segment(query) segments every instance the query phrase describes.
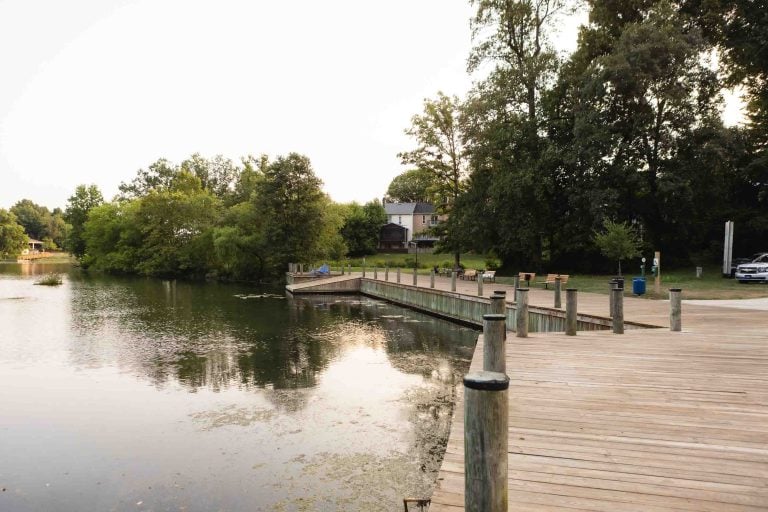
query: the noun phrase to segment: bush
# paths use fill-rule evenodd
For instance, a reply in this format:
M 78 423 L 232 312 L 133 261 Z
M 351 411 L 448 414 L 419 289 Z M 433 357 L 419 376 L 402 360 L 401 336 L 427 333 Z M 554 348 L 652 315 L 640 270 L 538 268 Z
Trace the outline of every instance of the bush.
M 61 275 L 54 273 L 50 273 L 43 276 L 35 282 L 36 285 L 55 286 L 61 285 L 63 281 Z

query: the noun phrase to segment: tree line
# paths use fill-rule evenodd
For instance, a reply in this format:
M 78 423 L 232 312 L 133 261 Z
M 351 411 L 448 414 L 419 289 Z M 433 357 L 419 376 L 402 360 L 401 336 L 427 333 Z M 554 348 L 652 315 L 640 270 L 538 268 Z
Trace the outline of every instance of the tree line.
M 589 22 L 580 29 L 576 51 L 564 58 L 552 46 L 557 27 L 576 5 L 564 0 L 471 0 L 475 12 L 471 22 L 474 46 L 468 58 L 468 71 L 491 70 L 463 99 L 442 94 L 424 101 L 424 111 L 414 116 L 407 133 L 415 137 L 418 147 L 400 156 L 415 167 L 393 180 L 387 195 L 396 200 L 423 198 L 436 202 L 450 217 L 443 227 L 443 249 L 454 253 L 469 250 L 497 255 L 506 267 L 587 271 L 605 268 L 596 236 L 608 222 L 628 225 L 644 251 L 663 250 L 667 262 L 677 264 L 716 262 L 722 253 L 724 220 L 736 221 L 735 251 L 740 255 L 768 249 L 768 85 L 767 5 L 749 0 L 644 0 L 638 1 L 588 0 Z M 748 122 L 740 127 L 724 127 L 720 113 L 724 87 L 741 86 L 746 98 Z
M 336 259 L 374 253 L 377 247 L 379 228 L 387 220 L 383 207 L 376 200 L 364 205 L 334 203 L 321 189 L 322 183 L 314 172 L 307 156 L 292 153 L 270 161 L 267 156 L 242 158 L 240 165 L 219 155 L 209 159 L 196 154 L 178 164 L 161 159 L 138 171 L 133 180 L 120 184 L 118 196 L 106 202 L 96 186 L 79 185 L 69 200 L 62 216 L 66 223 L 66 238 L 62 245 L 80 260 L 83 267 L 106 272 L 156 276 L 251 280 L 277 275 L 286 270 L 288 262 Z M 3 210 L 0 210 L 0 230 L 3 223 Z M 7 211 L 7 218 L 20 219 Z

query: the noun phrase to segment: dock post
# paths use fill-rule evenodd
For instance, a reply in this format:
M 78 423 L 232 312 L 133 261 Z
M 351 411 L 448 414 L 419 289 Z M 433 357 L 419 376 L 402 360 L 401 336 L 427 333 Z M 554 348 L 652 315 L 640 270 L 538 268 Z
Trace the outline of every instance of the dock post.
M 373 278 L 374 280 L 378 280 L 378 269 L 375 265 L 373 271 Z
M 513 298 L 514 302 L 518 302 L 518 292 L 520 288 L 520 280 L 519 275 L 515 275 L 514 280 L 514 294 Z
M 455 270 L 453 270 L 451 274 L 451 291 L 454 292 L 456 291 L 456 285 L 457 271 Z
M 612 325 L 613 333 L 618 334 L 624 334 L 623 301 L 623 289 L 619 288 L 618 282 L 611 292 L 613 309 L 612 314 Z
M 682 324 L 681 319 L 682 315 L 681 288 L 674 288 L 669 290 L 670 310 L 670 331 L 679 332 L 682 330 Z
M 491 297 L 490 309 L 490 313 L 495 314 L 503 314 L 506 318 L 506 297 L 505 292 L 494 291 Z
M 304 267 L 303 263 L 300 263 L 299 266 L 299 273 L 301 274 L 305 273 L 304 272 L 303 266 Z
M 568 335 L 577 335 L 577 289 L 569 288 L 566 291 L 566 311 L 565 334 Z
M 413 270 L 413 286 L 417 286 L 417 270 L 415 267 Z
M 430 273 L 430 288 L 433 289 L 434 289 L 435 285 L 435 272 L 433 268 Z
M 506 316 L 502 314 L 485 314 L 483 317 L 483 337 L 484 341 L 483 358 L 483 371 L 506 373 L 506 352 L 505 348 L 506 334 Z
M 555 278 L 554 287 L 554 308 L 560 309 L 562 307 L 561 298 L 561 279 L 559 276 Z
M 388 281 L 388 279 L 389 271 L 388 266 L 385 266 L 385 281 L 389 282 Z
M 366 276 L 366 267 L 364 264 L 362 267 L 362 277 L 365 278 Z
M 518 296 L 517 304 L 516 333 L 517 337 L 528 337 L 528 288 L 521 288 L 517 290 Z
M 400 267 L 397 267 L 396 274 L 396 281 L 399 285 L 401 281 L 401 271 Z
M 484 295 L 483 290 L 483 281 L 482 274 L 477 274 L 477 294 L 480 298 Z
M 609 317 L 612 317 L 614 313 L 614 298 L 613 291 L 617 283 L 615 279 L 611 279 L 608 283 L 609 297 Z
M 348 274 L 350 275 L 352 274 L 351 263 L 349 263 L 348 266 Z
M 506 512 L 508 507 L 508 398 L 509 378 L 503 373 L 482 371 L 469 373 L 463 378 L 465 403 L 464 426 L 465 474 L 465 512 Z
M 343 263 L 340 266 L 340 272 L 342 276 L 345 274 L 345 271 Z

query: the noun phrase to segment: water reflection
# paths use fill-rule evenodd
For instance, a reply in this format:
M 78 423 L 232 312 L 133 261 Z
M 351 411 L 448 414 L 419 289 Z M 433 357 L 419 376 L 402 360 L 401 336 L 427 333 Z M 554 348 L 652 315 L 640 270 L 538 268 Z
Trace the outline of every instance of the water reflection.
M 34 278 L 0 268 L 0 483 L 12 491 L 0 496 L 0 510 L 177 510 L 181 507 L 203 510 L 394 510 L 402 496 L 430 494 L 447 437 L 456 385 L 467 368 L 477 334 L 465 328 L 365 297 L 287 298 L 280 289 L 256 289 L 246 286 L 103 277 L 71 271 L 60 288 L 33 287 Z

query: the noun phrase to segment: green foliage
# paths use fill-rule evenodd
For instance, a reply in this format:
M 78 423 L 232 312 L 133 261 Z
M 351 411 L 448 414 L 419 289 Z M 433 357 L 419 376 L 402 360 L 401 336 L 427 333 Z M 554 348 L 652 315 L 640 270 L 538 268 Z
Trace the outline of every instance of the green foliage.
M 340 231 L 347 248 L 347 254 L 352 257 L 357 257 L 376 253 L 378 244 L 380 229 L 387 221 L 386 213 L 383 207 L 376 201 L 370 201 L 363 206 L 353 203 L 347 206 L 346 216 Z
M 22 225 L 25 231 L 30 238 L 41 240 L 50 239 L 54 245 L 49 245 L 49 248 L 55 248 L 55 246 L 62 246 L 65 242 L 67 234 L 68 228 L 62 214 L 61 210 L 57 208 L 52 212 L 45 207 L 39 205 L 28 199 L 23 199 L 15 204 L 10 210 L 17 218 L 18 223 Z
M 53 286 L 57 286 L 62 284 L 63 282 L 62 278 L 60 274 L 53 273 L 49 273 L 38 279 L 35 283 L 36 285 Z
M 435 197 L 435 193 L 439 189 L 435 175 L 428 170 L 418 168 L 405 171 L 397 176 L 391 181 L 386 194 L 387 200 L 393 202 L 405 203 L 414 202 L 424 202 L 440 204 L 441 200 L 439 196 Z
M 68 251 L 78 258 L 82 258 L 86 252 L 86 243 L 84 237 L 85 224 L 88 219 L 88 215 L 91 209 L 103 203 L 103 198 L 101 193 L 95 185 L 86 186 L 80 184 L 76 189 L 74 195 L 70 197 L 64 215 L 64 219 L 68 222 L 71 227 L 68 234 L 65 246 Z
M 621 275 L 621 260 L 628 259 L 634 257 L 639 256 L 639 243 L 638 236 L 634 229 L 628 223 L 617 223 L 607 220 L 603 224 L 603 231 L 594 233 L 594 240 L 603 255 L 613 260 L 618 261 L 618 275 Z
M 0 209 L 0 259 L 11 258 L 17 257 L 26 246 L 28 238 L 24 231 L 24 228 L 18 223 L 14 214 L 4 209 Z

